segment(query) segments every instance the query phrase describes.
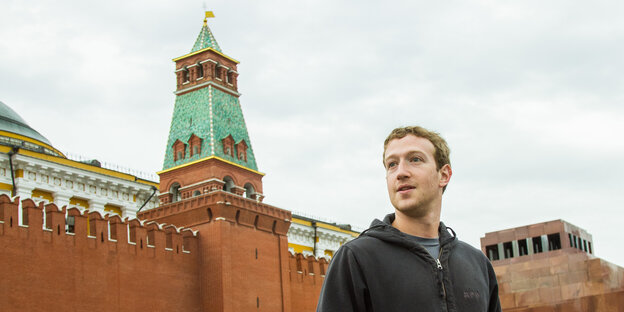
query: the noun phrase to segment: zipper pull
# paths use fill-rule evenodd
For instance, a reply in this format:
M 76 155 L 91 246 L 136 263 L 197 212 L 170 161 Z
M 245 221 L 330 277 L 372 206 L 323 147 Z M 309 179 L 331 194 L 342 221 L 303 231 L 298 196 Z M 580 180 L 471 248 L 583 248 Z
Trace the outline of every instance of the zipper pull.
M 443 268 L 439 259 L 436 259 L 437 267 L 439 270 L 443 270 Z

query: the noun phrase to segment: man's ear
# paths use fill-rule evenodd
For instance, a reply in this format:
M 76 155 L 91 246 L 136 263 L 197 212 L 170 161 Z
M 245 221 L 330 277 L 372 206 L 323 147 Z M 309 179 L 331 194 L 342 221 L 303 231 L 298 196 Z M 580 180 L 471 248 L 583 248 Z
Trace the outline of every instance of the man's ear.
M 445 187 L 450 181 L 452 174 L 452 170 L 449 164 L 445 164 L 439 171 L 440 176 L 439 187 Z

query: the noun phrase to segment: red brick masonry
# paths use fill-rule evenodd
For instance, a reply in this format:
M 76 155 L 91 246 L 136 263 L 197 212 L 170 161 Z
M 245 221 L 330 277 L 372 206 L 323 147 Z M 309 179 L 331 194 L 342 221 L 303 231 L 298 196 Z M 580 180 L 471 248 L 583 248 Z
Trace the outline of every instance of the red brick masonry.
M 286 234 L 289 224 L 290 212 L 224 192 L 218 191 L 152 210 L 148 213 L 158 220 L 170 219 L 180 223 L 192 223 L 192 229 L 175 225 L 143 220 L 123 220 L 117 216 L 102 216 L 96 212 L 81 214 L 78 209 L 38 204 L 29 199 L 21 201 L 0 194 L 0 310 L 5 311 L 291 311 L 314 311 L 327 265 L 326 261 L 300 255 L 293 256 L 288 251 Z M 66 231 L 66 215 L 74 218 L 74 226 Z M 19 219 L 24 219 L 24 225 L 19 225 Z

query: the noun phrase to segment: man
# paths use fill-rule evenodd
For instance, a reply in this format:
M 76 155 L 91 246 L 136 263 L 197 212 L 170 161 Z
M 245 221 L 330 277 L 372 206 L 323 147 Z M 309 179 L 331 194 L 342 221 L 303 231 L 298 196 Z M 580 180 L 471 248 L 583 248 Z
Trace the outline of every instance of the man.
M 449 157 L 450 151 L 444 139 L 438 134 L 420 127 L 395 128 L 384 142 L 383 162 L 385 167 L 388 193 L 396 212 L 386 216 L 383 221 L 374 220 L 369 228 L 356 239 L 343 245 L 337 252 L 331 261 L 320 296 L 317 311 L 321 312 L 374 311 L 382 312 L 401 311 L 468 311 L 501 311 L 498 295 L 498 284 L 491 264 L 481 251 L 457 239 L 455 233 L 440 221 L 442 195 L 452 176 Z

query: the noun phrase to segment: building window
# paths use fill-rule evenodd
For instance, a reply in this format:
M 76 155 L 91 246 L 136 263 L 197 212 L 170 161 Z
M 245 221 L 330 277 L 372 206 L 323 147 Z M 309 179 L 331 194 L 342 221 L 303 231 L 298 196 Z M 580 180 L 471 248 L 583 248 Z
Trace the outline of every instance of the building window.
M 591 254 L 593 254 L 592 249 L 591 242 L 588 242 L 588 252 Z
M 525 239 L 520 239 L 522 240 L 518 240 L 519 254 L 519 256 L 528 255 L 528 249 L 527 240 Z
M 217 64 L 216 66 L 215 64 L 214 77 L 214 78 L 218 80 L 222 80 L 221 75 L 222 72 L 221 65 Z
M 223 149 L 223 153 L 227 156 L 235 157 L 234 156 L 234 140 L 232 136 L 230 135 L 229 134 L 226 138 L 222 139 Z
M 551 234 L 547 235 L 548 243 L 548 250 L 550 251 L 557 250 L 561 249 L 561 242 L 559 233 L 554 233 L 556 234 Z
M 185 158 L 186 152 L 186 144 L 185 144 L 179 140 L 175 140 L 177 141 L 173 144 L 174 160 L 175 161 L 177 161 Z
M 247 160 L 247 153 L 246 153 L 248 145 L 246 144 L 245 140 L 241 140 L 240 142 L 236 144 L 237 153 L 237 157 L 238 159 L 246 162 Z
M 244 185 L 245 191 L 244 196 L 247 198 L 254 198 L 255 196 L 255 190 L 253 186 L 249 183 L 247 183 Z
M 492 261 L 499 260 L 499 254 L 498 245 L 488 245 L 490 246 L 486 246 L 486 253 L 488 258 Z
M 185 67 L 183 70 L 183 83 L 186 83 L 190 81 L 190 76 L 188 68 Z
M 197 64 L 197 79 L 203 78 L 204 74 L 204 70 L 203 69 L 202 64 L 198 63 Z
M 504 245 L 503 246 L 505 259 L 514 257 L 513 248 L 513 246 L 512 242 L 506 242 L 502 244 Z
M 543 250 L 541 238 L 540 236 L 536 237 L 533 237 L 532 239 L 533 249 L 534 253 L 539 253 L 543 252 Z
M 225 182 L 223 186 L 223 190 L 228 192 L 232 192 L 235 185 L 232 178 L 228 176 L 227 176 L 222 180 Z
M 66 232 L 71 233 L 75 233 L 75 217 L 73 216 L 68 216 L 66 219 Z
M 202 139 L 193 134 L 190 136 L 188 143 L 189 144 L 191 148 L 190 152 L 191 154 L 190 156 L 198 155 L 201 153 L 201 149 Z
M 176 202 L 180 200 L 180 191 L 179 193 L 180 184 L 176 182 L 176 183 L 173 184 L 170 189 L 171 197 L 171 202 Z

